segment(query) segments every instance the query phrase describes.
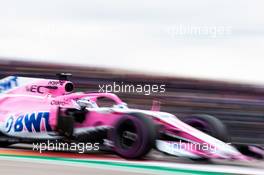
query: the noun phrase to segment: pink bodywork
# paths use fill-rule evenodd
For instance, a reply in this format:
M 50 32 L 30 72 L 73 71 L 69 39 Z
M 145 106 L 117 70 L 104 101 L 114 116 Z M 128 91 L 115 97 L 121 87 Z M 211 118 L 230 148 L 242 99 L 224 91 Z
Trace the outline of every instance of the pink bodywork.
M 41 79 L 32 78 L 28 80 L 29 83 L 11 89 L 1 94 L 0 95 L 0 122 L 5 124 L 8 117 L 13 116 L 15 120 L 21 115 L 25 115 L 30 113 L 45 112 L 49 112 L 49 124 L 53 131 L 56 127 L 57 123 L 58 108 L 75 108 L 75 101 L 87 97 L 92 101 L 96 102 L 98 98 L 102 97 L 111 98 L 117 105 L 125 103 L 122 100 L 114 94 L 110 93 L 72 93 L 65 90 L 66 85 L 73 84 L 68 81 Z M 117 120 L 126 113 L 121 111 L 113 111 L 108 113 L 100 112 L 91 110 L 87 115 L 85 121 L 82 123 L 76 123 L 74 128 L 84 128 L 96 126 L 113 126 Z M 152 118 L 156 123 L 163 125 L 163 130 L 174 135 L 199 143 L 204 143 L 205 141 L 200 137 L 193 136 L 193 133 L 201 134 L 201 132 L 180 121 L 175 117 L 176 126 L 158 118 Z M 193 150 L 187 150 L 202 157 L 215 158 L 222 158 L 220 154 L 214 154 L 198 150 Z M 40 132 L 47 132 L 47 127 L 44 122 L 42 122 Z M 239 154 L 233 158 L 240 159 L 246 159 L 243 155 Z M 160 108 L 153 106 L 153 112 L 158 110 Z M 23 132 L 27 133 L 26 127 Z
M 75 108 L 73 101 L 75 101 L 82 98 L 89 97 L 91 101 L 95 101 L 96 103 L 97 98 L 104 97 L 112 99 L 116 104 L 120 104 L 124 103 L 115 95 L 110 93 L 93 93 L 89 94 L 81 93 L 70 93 L 65 91 L 65 85 L 72 82 L 66 81 L 39 79 L 33 79 L 33 82 L 27 85 L 13 89 L 1 95 L 0 96 L 0 122 L 5 122 L 6 118 L 12 115 L 15 119 L 21 115 L 30 113 L 39 112 L 49 112 L 49 123 L 52 128 L 55 129 L 57 120 L 57 113 L 58 107 L 67 108 Z M 121 117 L 120 113 L 114 113 L 110 114 L 106 117 L 103 113 L 98 113 L 93 111 L 88 114 L 85 121 L 81 124 L 76 125 L 77 128 L 82 127 L 104 125 L 112 125 L 120 117 Z M 58 89 L 50 89 L 44 87 L 46 86 L 52 86 L 55 84 Z M 46 129 L 43 125 L 41 128 L 41 132 L 46 132 Z

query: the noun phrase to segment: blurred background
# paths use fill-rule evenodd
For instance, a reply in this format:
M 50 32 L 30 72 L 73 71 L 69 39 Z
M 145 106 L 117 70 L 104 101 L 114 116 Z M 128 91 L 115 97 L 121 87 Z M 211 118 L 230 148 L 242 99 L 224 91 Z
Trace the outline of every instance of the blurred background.
M 0 56 L 10 59 L 19 59 L 82 65 L 98 66 L 129 69 L 159 74 L 216 79 L 224 79 L 234 81 L 244 81 L 264 84 L 262 76 L 264 72 L 262 67 L 264 40 L 264 15 L 263 8 L 264 2 L 260 0 L 217 0 L 213 1 L 207 0 L 188 0 L 184 1 L 166 0 L 135 0 L 131 1 L 115 0 L 111 1 L 101 0 L 94 1 L 88 0 L 26 0 L 22 1 L 16 0 L 2 1 L 0 3 Z
M 184 78 L 173 76 L 162 76 L 136 72 L 119 69 L 101 68 L 85 66 L 74 66 L 62 64 L 38 63 L 2 60 L 0 64 L 0 78 L 9 75 L 19 75 L 35 77 L 45 77 L 53 79 L 56 78 L 55 74 L 62 72 L 69 72 L 74 75 L 69 79 L 74 82 L 76 86 L 76 91 L 98 92 L 100 90 L 99 85 L 113 85 L 114 82 L 118 84 L 139 85 L 165 85 L 166 93 L 152 93 L 149 95 L 144 95 L 144 93 L 130 92 L 117 92 L 116 94 L 131 107 L 143 109 L 151 109 L 153 100 L 157 100 L 161 102 L 161 110 L 175 114 L 180 118 L 194 114 L 210 114 L 220 119 L 225 123 L 230 134 L 232 143 L 255 144 L 260 144 L 264 146 L 264 87 L 260 85 L 241 83 L 234 83 L 222 81 L 188 78 Z
M 115 0 L 111 1 L 101 0 L 94 1 L 84 0 L 27 0 L 21 1 L 17 0 L 0 1 L 0 77 L 15 74 L 28 74 L 32 76 L 44 75 L 50 77 L 59 72 L 69 72 L 73 74 L 72 80 L 77 83 L 77 90 L 98 91 L 98 85 L 103 83 L 120 82 L 135 84 L 142 83 L 166 85 L 166 93 L 146 95 L 134 93 L 119 93 L 120 97 L 132 107 L 149 109 L 154 98 L 162 101 L 162 110 L 170 112 L 182 117 L 196 113 L 209 113 L 219 118 L 226 124 L 234 142 L 263 144 L 264 128 L 264 71 L 263 67 L 264 47 L 264 15 L 263 8 L 264 2 L 260 0 L 202 0 L 198 1 L 192 0 L 181 1 L 169 0 L 135 0 L 131 1 Z

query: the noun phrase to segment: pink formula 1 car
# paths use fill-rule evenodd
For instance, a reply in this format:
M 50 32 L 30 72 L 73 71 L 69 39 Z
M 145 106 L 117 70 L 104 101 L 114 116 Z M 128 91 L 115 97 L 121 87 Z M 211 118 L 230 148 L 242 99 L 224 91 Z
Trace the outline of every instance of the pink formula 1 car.
M 37 78 L 31 78 L 11 76 L 0 80 L 0 145 L 5 146 L 16 143 L 24 143 L 50 141 L 71 142 L 78 143 L 83 142 L 88 143 L 99 143 L 100 147 L 106 148 L 127 159 L 136 159 L 144 157 L 151 149 L 156 149 L 167 154 L 195 159 L 211 159 L 215 158 L 224 159 L 233 159 L 244 160 L 249 158 L 245 156 L 234 147 L 228 143 L 226 130 L 223 124 L 217 119 L 211 116 L 205 115 L 198 115 L 185 118 L 184 122 L 180 120 L 175 116 L 169 113 L 163 112 L 159 112 L 158 106 L 154 105 L 151 110 L 129 109 L 126 104 L 115 95 L 111 93 L 83 93 L 81 92 L 73 93 L 74 87 L 73 83 L 67 80 L 67 75 L 61 74 L 58 80 L 53 80 Z M 97 102 L 102 98 L 106 98 L 114 101 L 114 105 L 110 107 L 99 107 Z

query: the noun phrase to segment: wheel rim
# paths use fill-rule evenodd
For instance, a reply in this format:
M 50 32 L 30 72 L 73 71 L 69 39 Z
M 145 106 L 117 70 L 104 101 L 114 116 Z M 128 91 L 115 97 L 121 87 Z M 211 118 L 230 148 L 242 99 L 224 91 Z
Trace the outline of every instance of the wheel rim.
M 123 124 L 122 125 L 118 130 L 118 135 L 120 139 L 120 144 L 121 148 L 125 149 L 129 149 L 133 147 L 138 141 L 138 136 L 137 129 L 133 121 L 129 120 L 125 120 Z

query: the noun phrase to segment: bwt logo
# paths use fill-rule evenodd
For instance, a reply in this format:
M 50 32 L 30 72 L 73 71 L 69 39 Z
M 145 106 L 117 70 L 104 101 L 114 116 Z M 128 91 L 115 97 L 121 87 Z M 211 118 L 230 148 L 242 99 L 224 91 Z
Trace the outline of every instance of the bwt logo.
M 3 90 L 4 91 L 14 88 L 12 87 L 17 87 L 18 85 L 17 81 L 17 77 L 13 76 L 9 77 L 8 77 L 0 81 L 0 94 Z
M 45 127 L 45 131 L 49 132 L 53 130 L 52 129 L 49 123 L 49 112 L 39 112 L 35 113 L 30 113 L 23 115 L 21 115 L 17 118 L 15 120 L 13 116 L 9 117 L 6 121 L 5 130 L 8 134 L 12 129 L 12 131 L 17 132 L 21 132 L 25 129 L 29 132 L 41 132 L 41 126 L 44 125 Z

